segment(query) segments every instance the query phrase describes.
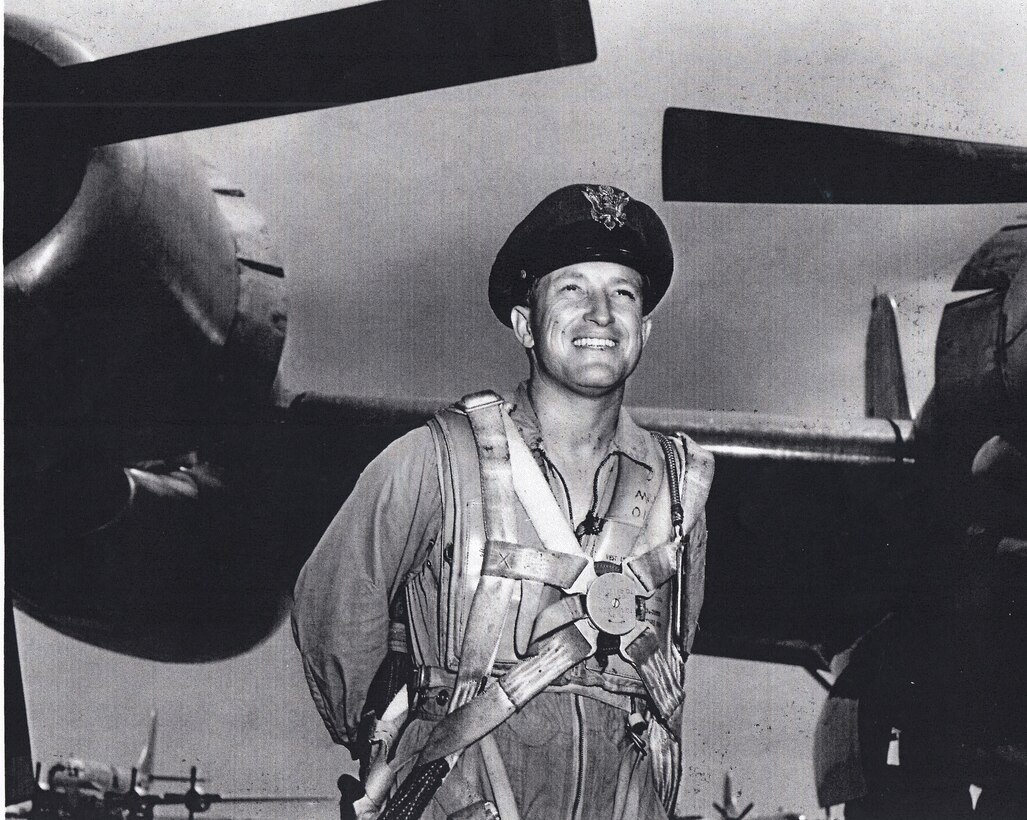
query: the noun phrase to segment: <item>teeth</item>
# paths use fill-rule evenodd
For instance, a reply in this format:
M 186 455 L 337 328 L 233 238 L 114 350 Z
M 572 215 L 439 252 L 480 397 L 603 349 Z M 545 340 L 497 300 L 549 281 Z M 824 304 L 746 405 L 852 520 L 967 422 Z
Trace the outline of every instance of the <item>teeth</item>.
M 593 338 L 580 338 L 574 340 L 573 345 L 579 347 L 586 347 L 599 349 L 602 348 L 610 348 L 616 345 L 615 341 L 611 339 Z

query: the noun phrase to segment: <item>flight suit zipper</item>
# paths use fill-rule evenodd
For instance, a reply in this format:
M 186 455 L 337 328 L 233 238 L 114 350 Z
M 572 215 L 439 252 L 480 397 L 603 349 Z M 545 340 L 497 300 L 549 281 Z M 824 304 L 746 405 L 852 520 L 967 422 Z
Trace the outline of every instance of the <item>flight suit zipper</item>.
M 572 694 L 574 707 L 572 718 L 572 738 L 574 742 L 576 753 L 573 757 L 574 779 L 574 795 L 571 809 L 570 820 L 582 820 L 584 780 L 584 775 L 587 768 L 587 747 L 582 699 L 582 695 Z
M 588 749 L 582 695 L 573 694 L 572 698 L 573 702 L 572 721 L 572 741 L 575 751 L 572 761 L 572 779 L 574 783 L 573 798 L 570 808 L 569 820 L 584 820 L 583 810 L 584 800 L 585 774 L 588 767 Z M 613 457 L 619 455 L 620 451 L 614 451 L 607 454 L 597 468 L 593 477 L 593 487 L 592 502 L 580 526 L 575 531 L 578 540 L 587 553 L 591 554 L 601 525 L 596 513 L 599 503 L 599 485 L 600 477 L 609 460 Z M 563 489 L 567 515 L 573 527 L 574 515 L 570 492 L 565 480 L 557 467 L 548 457 L 543 447 L 539 446 L 536 452 L 549 475 L 555 475 Z

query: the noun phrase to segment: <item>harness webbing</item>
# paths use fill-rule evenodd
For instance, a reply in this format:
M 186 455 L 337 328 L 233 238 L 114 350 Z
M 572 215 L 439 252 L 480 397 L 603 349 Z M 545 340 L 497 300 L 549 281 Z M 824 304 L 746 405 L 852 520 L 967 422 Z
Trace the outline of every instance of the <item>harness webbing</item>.
M 706 493 L 685 500 L 684 510 L 678 495 L 678 461 L 669 454 L 674 445 L 661 438 L 666 464 L 665 479 L 671 484 L 672 512 L 677 538 L 636 555 L 636 543 L 644 535 L 652 502 L 637 507 L 633 497 L 649 478 L 647 467 L 622 457 L 606 517 L 601 520 L 593 558 L 586 555 L 534 459 L 495 392 L 468 395 L 457 407 L 468 417 L 476 448 L 481 484 L 485 544 L 477 580 L 464 629 L 456 684 L 446 717 L 436 724 L 417 758 L 413 772 L 387 806 L 385 818 L 407 818 L 416 805 L 423 808 L 463 750 L 485 736 L 567 672 L 596 653 L 600 635 L 619 643 L 621 655 L 634 666 L 662 723 L 673 734 L 683 700 L 684 655 L 645 618 L 645 599 L 681 571 L 682 524 L 697 521 Z M 521 659 L 500 678 L 488 681 L 498 652 L 511 601 L 519 584 L 522 592 L 515 631 L 515 646 Z M 518 501 L 543 546 L 520 544 L 517 528 Z M 546 586 L 562 589 L 561 599 L 538 611 L 541 590 Z M 613 634 L 601 633 L 596 623 L 606 623 Z M 712 463 L 700 482 L 712 476 Z
M 470 421 L 478 452 L 483 502 L 483 513 L 486 537 L 484 565 L 489 565 L 498 560 L 496 553 L 506 544 L 515 544 L 517 537 L 513 483 L 508 442 L 503 421 L 503 403 L 499 396 L 489 391 L 466 397 L 460 402 Z M 452 711 L 467 703 L 477 692 L 492 670 L 512 596 L 517 586 L 517 578 L 489 575 L 483 573 L 473 596 L 461 649 L 461 658 L 455 689 L 448 708 Z
M 645 620 L 644 600 L 675 575 L 680 557 L 677 542 L 663 543 L 636 556 L 636 544 L 645 532 L 651 504 L 640 508 L 637 496 L 655 497 L 656 491 L 647 487 L 649 468 L 626 457 L 621 460 L 613 493 L 591 559 L 587 558 L 535 461 L 496 394 L 487 392 L 466 397 L 459 406 L 469 420 L 478 454 L 485 530 L 485 551 L 465 630 L 455 695 L 450 702 L 451 714 L 474 698 L 492 669 L 516 583 L 521 582 L 522 592 L 515 637 L 518 650 L 525 650 L 535 641 L 554 635 L 573 624 L 595 654 L 604 629 L 614 633 L 604 641 L 632 663 L 662 717 L 669 719 L 683 700 L 681 653 L 663 645 L 655 628 Z M 516 542 L 515 501 L 519 500 L 542 544 L 541 548 Z M 561 598 L 538 612 L 539 590 L 543 584 L 563 590 Z M 667 457 L 667 481 L 677 483 L 677 460 Z M 612 571 L 616 577 L 603 579 L 602 589 L 595 585 L 598 575 Z M 681 508 L 676 491 L 672 496 L 678 524 Z M 596 562 L 605 568 L 597 574 Z

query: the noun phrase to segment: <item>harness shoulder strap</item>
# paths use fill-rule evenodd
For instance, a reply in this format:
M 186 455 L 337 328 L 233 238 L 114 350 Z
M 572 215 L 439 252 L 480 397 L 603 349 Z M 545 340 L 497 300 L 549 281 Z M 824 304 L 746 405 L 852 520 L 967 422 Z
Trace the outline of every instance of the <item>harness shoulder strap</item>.
M 502 398 L 493 391 L 486 391 L 463 397 L 456 407 L 468 416 L 476 447 L 480 479 L 485 538 L 483 565 L 493 565 L 492 554 L 506 547 L 517 547 L 516 499 L 511 468 L 509 447 L 504 424 L 505 415 Z M 517 587 L 517 579 L 482 572 L 474 591 L 463 638 L 455 688 L 449 706 L 450 710 L 458 708 L 469 701 L 479 690 L 491 672 L 499 646 L 511 599 Z
M 691 540 L 691 534 L 704 510 L 712 482 L 714 467 L 714 456 L 681 432 L 672 437 L 654 431 L 654 435 L 663 450 L 669 475 L 672 479 L 670 483 L 672 516 L 678 541 L 675 578 L 673 631 L 674 643 L 687 652 L 691 645 L 692 636 L 693 603 L 689 588 L 689 579 L 693 576 Z M 682 467 L 680 474 L 678 469 L 679 459 Z
M 428 423 L 435 444 L 443 510 L 443 517 L 440 537 L 443 541 L 443 559 L 450 569 L 440 573 L 439 610 L 439 649 L 444 666 L 451 670 L 457 670 L 463 638 L 464 623 L 481 570 L 485 549 L 485 533 L 481 505 L 481 490 L 478 472 L 476 446 L 467 416 L 452 406 L 438 412 Z
M 704 509 L 711 487 L 715 469 L 714 455 L 683 433 L 677 433 L 672 436 L 667 436 L 657 433 L 657 437 L 671 441 L 682 466 L 679 484 L 682 508 L 684 532 L 689 532 L 695 525 Z

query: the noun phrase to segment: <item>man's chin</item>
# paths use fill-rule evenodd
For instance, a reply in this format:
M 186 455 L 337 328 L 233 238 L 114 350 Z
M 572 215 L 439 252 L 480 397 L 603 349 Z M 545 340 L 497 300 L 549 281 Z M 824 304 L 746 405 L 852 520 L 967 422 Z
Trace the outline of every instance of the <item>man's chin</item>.
M 592 376 L 594 377 L 578 379 L 568 386 L 575 392 L 582 396 L 595 398 L 599 398 L 615 394 L 623 390 L 627 377 L 605 376 Z
M 589 366 L 567 369 L 546 374 L 542 370 L 543 379 L 559 389 L 587 398 L 601 398 L 621 393 L 634 368 L 626 372 L 623 367 L 602 363 L 594 363 Z

